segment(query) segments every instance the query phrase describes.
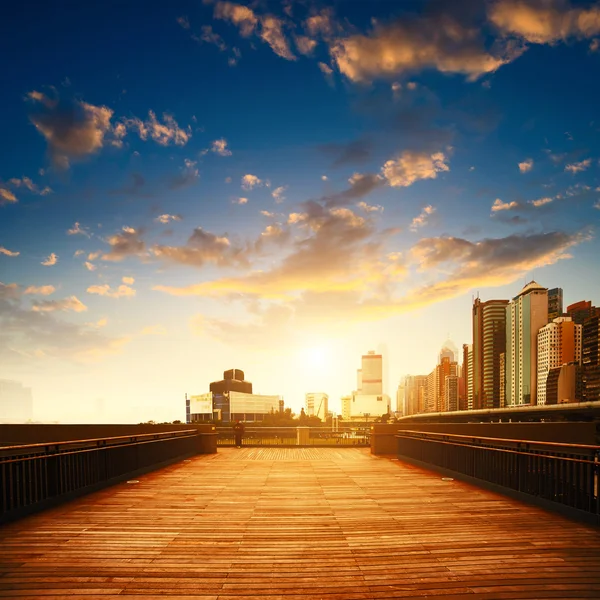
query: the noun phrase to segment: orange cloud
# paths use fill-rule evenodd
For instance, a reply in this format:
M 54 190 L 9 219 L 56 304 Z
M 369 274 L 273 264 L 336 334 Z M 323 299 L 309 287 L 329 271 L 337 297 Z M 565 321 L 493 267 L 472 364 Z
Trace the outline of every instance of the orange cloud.
M 32 311 L 37 312 L 48 312 L 65 311 L 82 312 L 87 311 L 87 306 L 80 301 L 77 297 L 73 295 L 61 300 L 35 301 L 32 306 Z
M 44 285 L 42 286 L 30 286 L 25 289 L 24 294 L 30 294 L 41 295 L 45 296 L 50 295 L 56 291 L 55 287 L 51 285 Z
M 136 292 L 135 290 L 127 285 L 119 285 L 117 289 L 112 289 L 107 283 L 102 285 L 93 285 L 88 287 L 86 291 L 91 294 L 95 294 L 99 295 L 113 298 L 130 297 L 135 296 Z

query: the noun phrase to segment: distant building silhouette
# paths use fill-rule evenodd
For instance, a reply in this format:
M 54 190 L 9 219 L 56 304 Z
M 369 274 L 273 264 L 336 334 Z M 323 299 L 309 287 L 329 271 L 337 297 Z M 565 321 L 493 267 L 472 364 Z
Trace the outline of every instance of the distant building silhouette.
M 329 396 L 325 393 L 319 392 L 317 393 L 306 393 L 305 398 L 305 414 L 308 416 L 315 416 L 319 418 L 324 422 L 326 420 L 328 412 L 328 404 Z

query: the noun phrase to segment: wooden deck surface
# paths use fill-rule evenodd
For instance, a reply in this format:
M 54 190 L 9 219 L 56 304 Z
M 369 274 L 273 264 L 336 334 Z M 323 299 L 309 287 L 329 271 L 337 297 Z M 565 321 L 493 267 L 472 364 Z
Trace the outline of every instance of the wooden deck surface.
M 330 449 L 222 448 L 217 455 L 203 455 L 139 478 L 139 483 L 123 483 L 1 528 L 0 533 L 0 598 L 91 600 L 135 595 L 145 599 L 170 598 L 205 600 L 251 599 L 286 600 L 408 598 L 497 599 L 600 598 L 600 530 L 458 481 L 444 481 L 439 475 L 392 459 L 371 456 L 368 449 Z

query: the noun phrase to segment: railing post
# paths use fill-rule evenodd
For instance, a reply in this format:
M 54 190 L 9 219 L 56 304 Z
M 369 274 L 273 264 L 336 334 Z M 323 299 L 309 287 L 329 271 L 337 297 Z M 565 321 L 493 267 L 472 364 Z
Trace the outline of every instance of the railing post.
M 296 427 L 297 437 L 297 446 L 309 446 L 309 434 L 310 430 L 309 427 Z

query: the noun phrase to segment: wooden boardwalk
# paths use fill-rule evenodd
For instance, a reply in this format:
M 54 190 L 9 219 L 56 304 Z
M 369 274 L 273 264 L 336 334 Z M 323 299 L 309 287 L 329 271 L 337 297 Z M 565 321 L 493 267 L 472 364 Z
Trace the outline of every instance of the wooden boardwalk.
M 325 600 L 434 597 L 460 600 L 526 598 L 600 598 L 600 530 L 458 481 L 445 481 L 438 475 L 392 459 L 371 456 L 368 449 L 328 449 L 224 448 L 216 455 L 200 456 L 139 478 L 139 483 L 123 483 L 1 528 L 0 533 L 0 598 L 91 600 L 133 595 L 147 599 L 228 600 L 232 599 Z

